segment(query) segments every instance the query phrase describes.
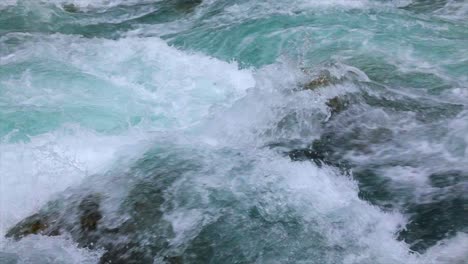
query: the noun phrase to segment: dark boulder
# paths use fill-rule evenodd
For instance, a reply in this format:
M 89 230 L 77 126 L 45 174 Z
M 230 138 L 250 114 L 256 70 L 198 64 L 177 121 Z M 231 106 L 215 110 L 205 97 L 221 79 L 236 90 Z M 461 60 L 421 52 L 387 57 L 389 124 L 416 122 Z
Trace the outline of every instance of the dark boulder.
M 457 232 L 467 232 L 466 221 L 468 218 L 468 211 L 466 207 L 468 203 L 468 199 L 461 194 L 459 194 L 454 197 L 448 197 L 441 199 L 435 199 L 432 201 L 420 204 L 415 204 L 410 206 L 407 211 L 410 216 L 409 221 L 404 230 L 400 231 L 398 238 L 409 244 L 411 249 L 418 252 L 423 252 L 430 247 L 435 245 L 441 240 L 455 236 Z
M 67 4 L 65 4 L 62 6 L 64 11 L 71 13 L 76 13 L 80 11 L 78 7 L 75 5 L 71 3 Z
M 165 255 L 164 260 L 167 264 L 183 264 L 183 258 L 180 256 L 166 256 Z
M 191 11 L 197 6 L 202 3 L 202 0 L 175 0 L 175 8 L 180 11 Z
M 98 231 L 99 223 L 102 217 L 100 210 L 100 196 L 97 194 L 91 194 L 82 198 L 80 203 L 75 207 L 73 202 L 68 208 L 63 208 L 52 203 L 47 206 L 41 211 L 26 218 L 7 231 L 6 237 L 17 239 L 17 240 L 29 235 L 39 234 L 49 236 L 56 236 L 61 234 L 65 231 L 69 232 L 79 241 L 80 245 L 87 247 L 96 242 L 95 233 Z M 78 221 L 72 217 L 74 215 L 78 215 Z
M 6 235 L 7 238 L 13 238 L 18 240 L 26 236 L 30 235 L 39 234 L 43 235 L 52 236 L 60 235 L 60 231 L 59 218 L 57 214 L 53 213 L 40 212 L 32 215 L 26 218 L 20 222 L 8 231 Z
M 99 206 L 100 198 L 98 195 L 89 195 L 82 200 L 79 206 L 79 209 L 81 213 L 80 219 L 81 231 L 85 233 L 97 230 L 99 219 L 101 221 L 102 215 L 99 209 L 100 205 Z
M 318 89 L 322 87 L 329 86 L 338 83 L 340 80 L 332 75 L 329 70 L 322 70 L 318 71 L 318 72 L 312 69 L 306 68 L 302 68 L 301 70 L 309 80 L 309 81 L 301 83 L 301 84 L 298 88 L 298 90 L 309 90 L 313 91 Z
M 347 109 L 349 102 L 346 97 L 337 97 L 339 96 L 329 99 L 326 103 L 326 104 L 328 107 L 332 116 L 336 115 L 342 112 Z

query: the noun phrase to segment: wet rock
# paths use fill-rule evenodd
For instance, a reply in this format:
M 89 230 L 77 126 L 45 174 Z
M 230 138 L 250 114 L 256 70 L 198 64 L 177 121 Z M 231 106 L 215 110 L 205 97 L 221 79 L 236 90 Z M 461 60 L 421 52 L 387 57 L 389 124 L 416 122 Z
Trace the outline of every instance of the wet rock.
M 304 76 L 308 81 L 302 82 L 298 90 L 308 90 L 313 91 L 323 87 L 341 83 L 347 80 L 352 80 L 351 76 L 345 75 L 341 76 L 336 76 L 328 69 L 323 68 L 319 70 L 310 68 L 301 68 L 301 70 L 304 74 Z M 325 68 L 332 67 L 334 66 L 328 65 L 324 65 Z
M 330 99 L 329 99 L 326 104 L 330 110 L 332 116 L 333 116 L 342 112 L 347 109 L 348 104 L 348 100 L 345 99 L 347 98 L 334 97 Z
M 82 200 L 79 206 L 79 209 L 81 213 L 80 219 L 81 231 L 85 233 L 97 230 L 99 220 L 101 220 L 102 216 L 100 210 L 100 196 L 96 195 L 89 195 Z
M 311 160 L 315 162 L 318 166 L 322 166 L 324 164 L 334 166 L 341 169 L 345 170 L 348 168 L 346 160 L 343 159 L 342 155 L 338 149 L 335 144 L 340 144 L 340 139 L 338 135 L 334 133 L 324 133 L 320 138 L 313 141 L 308 147 L 304 148 L 297 149 L 291 150 L 288 154 L 292 161 L 300 161 Z
M 15 226 L 8 231 L 6 235 L 7 238 L 21 239 L 22 238 L 29 235 L 38 234 L 52 236 L 60 235 L 60 231 L 59 220 L 58 215 L 54 214 L 49 214 L 42 212 L 40 213 L 34 214 L 26 218 L 20 222 Z
M 191 11 L 197 6 L 202 3 L 202 0 L 176 0 L 175 2 L 175 6 L 177 10 L 182 11 Z
M 64 11 L 71 13 L 76 13 L 80 11 L 78 7 L 71 3 L 67 4 L 65 4 L 62 6 Z
M 299 149 L 290 151 L 288 155 L 292 159 L 290 160 L 297 161 L 312 160 L 319 166 L 320 166 L 324 163 L 326 163 L 326 157 L 324 153 L 319 153 L 321 152 L 308 148 L 304 149 Z
M 15 239 L 20 239 L 26 236 L 37 234 L 49 236 L 54 236 L 59 235 L 65 231 L 71 233 L 84 248 L 95 243 L 97 239 L 94 234 L 98 230 L 99 222 L 102 218 L 102 214 L 100 211 L 100 196 L 96 194 L 90 194 L 92 195 L 85 196 L 75 208 L 72 203 L 71 208 L 55 208 L 51 205 L 40 212 L 32 215 L 26 218 L 13 227 L 7 232 L 6 237 L 11 237 Z M 76 213 L 78 215 L 78 219 L 74 220 L 72 216 Z
M 415 251 L 422 252 L 438 243 L 438 241 L 455 236 L 457 232 L 467 232 L 466 223 L 466 219 L 468 219 L 468 211 L 466 207 L 468 199 L 459 193 L 458 197 L 451 197 L 420 204 L 416 204 L 409 207 L 408 212 L 411 216 L 407 225 L 399 234 L 399 239 L 404 241 L 409 244 L 411 249 Z
M 72 223 L 73 226 L 70 231 L 74 236 L 78 242 L 80 246 L 92 249 L 95 248 L 99 241 L 102 234 L 103 233 L 108 231 L 108 229 L 100 228 L 99 222 L 103 217 L 100 209 L 101 197 L 99 194 L 90 194 L 82 199 L 78 206 L 79 228 L 76 228 L 77 224 Z
M 51 235 L 60 234 L 54 230 L 60 230 L 60 233 L 68 233 L 80 247 L 91 249 L 100 249 L 104 251 L 99 263 L 106 264 L 147 264 L 152 264 L 157 254 L 164 254 L 164 249 L 168 248 L 168 237 L 173 235 L 171 225 L 162 219 L 163 214 L 160 207 L 164 200 L 160 184 L 152 179 L 135 185 L 122 205 L 122 212 L 129 218 L 115 227 L 109 227 L 103 222 L 104 214 L 101 208 L 102 195 L 93 193 L 89 195 L 68 198 L 67 205 L 55 210 L 46 210 L 26 218 L 11 229 L 7 236 L 19 239 L 32 234 Z M 177 257 L 172 257 L 167 260 L 171 263 L 177 263 Z M 56 213 L 61 210 L 61 214 Z
M 301 86 L 301 90 L 315 90 L 321 87 L 328 86 L 332 84 L 336 81 L 336 77 L 334 79 L 328 71 L 323 71 L 318 74 L 310 81 Z M 303 71 L 307 73 L 307 72 L 308 71 L 304 70 Z
M 181 256 L 166 256 L 165 255 L 164 260 L 167 264 L 183 264 L 183 257 Z
M 466 192 L 468 185 L 466 172 L 455 170 L 440 172 L 429 175 L 430 184 L 434 187 L 431 192 L 425 195 L 420 203 L 408 205 L 406 212 L 410 217 L 407 225 L 399 234 L 399 239 L 404 241 L 409 244 L 411 249 L 422 253 L 442 240 L 450 238 L 461 232 L 468 232 L 468 227 L 465 225 L 468 218 L 468 195 Z

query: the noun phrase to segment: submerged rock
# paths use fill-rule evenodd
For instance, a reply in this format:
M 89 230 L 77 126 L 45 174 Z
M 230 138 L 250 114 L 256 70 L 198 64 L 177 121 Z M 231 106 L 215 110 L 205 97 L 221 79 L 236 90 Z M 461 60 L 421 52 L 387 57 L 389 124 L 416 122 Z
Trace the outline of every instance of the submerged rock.
M 428 177 L 433 188 L 431 192 L 425 196 L 421 203 L 408 205 L 406 212 L 410 217 L 406 228 L 399 233 L 399 239 L 407 242 L 413 251 L 423 252 L 440 241 L 447 238 L 455 236 L 459 232 L 467 232 L 466 222 L 468 219 L 468 195 L 465 190 L 468 190 L 468 173 L 457 170 L 448 170 L 450 171 L 433 173 Z
M 78 7 L 72 3 L 68 3 L 70 4 L 65 4 L 62 6 L 64 11 L 71 13 L 76 13 L 80 11 Z
M 175 0 L 175 6 L 177 10 L 184 11 L 191 11 L 197 6 L 202 3 L 202 0 Z
M 430 175 L 429 176 L 430 182 L 433 187 L 439 188 L 443 188 L 453 186 L 464 182 L 468 182 L 468 173 L 464 173 L 463 171 L 457 170 L 452 170 L 450 171 L 434 173 Z
M 420 204 L 415 204 L 409 207 L 408 212 L 411 215 L 409 221 L 404 230 L 400 231 L 398 238 L 409 244 L 411 249 L 415 251 L 422 252 L 426 251 L 430 247 L 435 245 L 440 241 L 455 236 L 457 232 L 467 232 L 468 228 L 465 227 L 468 216 L 468 212 L 466 204 L 468 204 L 468 198 L 463 196 L 463 194 L 459 194 L 454 197 L 447 197 L 442 199 Z
M 50 205 L 40 212 L 32 215 L 24 219 L 13 227 L 7 232 L 6 237 L 10 237 L 16 239 L 20 239 L 26 236 L 38 234 L 49 236 L 56 236 L 62 234 L 64 230 L 69 232 L 76 237 L 82 246 L 87 246 L 93 243 L 97 239 L 90 239 L 93 232 L 97 231 L 99 222 L 102 217 L 100 210 L 100 196 L 96 194 L 92 194 L 84 197 L 76 208 L 58 208 Z M 69 219 L 70 215 L 73 215 L 73 210 L 69 209 L 76 209 L 78 215 L 79 221 L 74 222 L 73 219 Z M 60 210 L 65 209 L 64 212 Z

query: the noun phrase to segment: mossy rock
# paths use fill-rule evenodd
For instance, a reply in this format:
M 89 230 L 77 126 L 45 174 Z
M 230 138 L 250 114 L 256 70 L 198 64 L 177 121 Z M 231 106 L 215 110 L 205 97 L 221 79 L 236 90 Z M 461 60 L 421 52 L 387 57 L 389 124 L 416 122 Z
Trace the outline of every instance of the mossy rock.
M 323 75 L 320 75 L 316 78 L 309 82 L 304 85 L 303 88 L 305 90 L 315 90 L 321 87 L 328 86 L 332 84 L 331 77 L 330 79 L 329 75 L 321 74 Z
M 29 235 L 41 234 L 42 235 L 53 236 L 60 235 L 60 230 L 59 219 L 58 215 L 54 213 L 50 214 L 44 213 L 42 212 L 31 215 L 20 222 L 8 231 L 6 235 L 7 238 L 13 238 L 18 240 Z

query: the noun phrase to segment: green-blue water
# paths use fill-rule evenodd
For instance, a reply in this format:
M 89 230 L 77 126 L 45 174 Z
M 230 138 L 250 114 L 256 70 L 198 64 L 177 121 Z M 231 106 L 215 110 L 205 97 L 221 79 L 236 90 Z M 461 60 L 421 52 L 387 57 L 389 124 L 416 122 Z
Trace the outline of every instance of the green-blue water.
M 204 0 L 5 0 L 0 3 L 0 237 L 0 263 L 378 263 L 463 264 L 468 258 L 468 2 L 461 0 L 294 0 L 290 1 Z M 40 211 L 34 234 L 18 240 L 18 222 Z

